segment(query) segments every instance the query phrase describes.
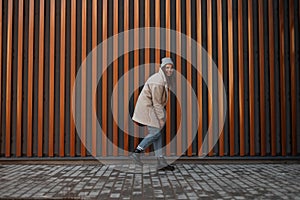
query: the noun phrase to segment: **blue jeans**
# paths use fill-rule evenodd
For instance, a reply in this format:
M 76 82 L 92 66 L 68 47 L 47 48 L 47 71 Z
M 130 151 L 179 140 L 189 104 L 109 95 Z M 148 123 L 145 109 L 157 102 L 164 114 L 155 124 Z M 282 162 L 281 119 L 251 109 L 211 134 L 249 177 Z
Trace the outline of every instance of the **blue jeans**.
M 158 156 L 162 156 L 162 133 L 161 133 L 159 128 L 148 126 L 147 125 L 148 131 L 148 135 L 142 140 L 138 146 L 141 147 L 144 151 L 149 145 L 153 144 L 155 153 L 155 156 L 160 157 Z

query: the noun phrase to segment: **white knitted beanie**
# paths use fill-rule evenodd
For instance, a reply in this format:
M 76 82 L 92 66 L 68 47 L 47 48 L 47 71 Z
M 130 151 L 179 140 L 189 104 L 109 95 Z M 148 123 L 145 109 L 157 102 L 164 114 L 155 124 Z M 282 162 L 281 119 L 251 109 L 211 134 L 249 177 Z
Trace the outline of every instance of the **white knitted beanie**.
M 161 68 L 168 64 L 172 64 L 173 66 L 173 62 L 172 59 L 168 57 L 164 57 L 163 59 L 162 57 L 161 64 Z

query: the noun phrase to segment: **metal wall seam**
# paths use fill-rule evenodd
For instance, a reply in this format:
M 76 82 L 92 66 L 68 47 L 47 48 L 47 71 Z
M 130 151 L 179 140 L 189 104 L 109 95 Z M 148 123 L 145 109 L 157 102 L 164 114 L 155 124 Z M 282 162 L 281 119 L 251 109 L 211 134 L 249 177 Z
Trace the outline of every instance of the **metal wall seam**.
M 92 91 L 95 91 L 97 88 L 97 55 L 98 55 L 97 51 L 96 47 L 97 49 L 97 0 L 93 0 L 92 3 Z M 91 153 L 94 157 L 96 156 L 97 148 L 97 133 L 96 120 L 98 119 L 94 119 L 92 116 L 92 149 Z M 89 114 L 93 116 L 96 111 L 96 102 L 97 100 L 96 95 L 94 96 L 92 96 L 92 113 Z
M 129 39 L 128 32 L 127 32 L 129 29 L 129 0 L 125 0 L 124 3 L 124 52 L 127 52 L 129 48 Z M 129 121 L 129 112 L 128 105 L 124 105 L 124 155 L 126 156 L 128 155 L 129 145 L 128 147 L 129 139 L 129 125 L 128 127 Z M 124 102 L 128 102 L 126 101 L 129 100 L 129 81 L 128 77 L 130 76 L 124 76 Z M 124 74 L 126 74 L 129 70 L 129 53 L 126 53 L 124 56 Z
M 134 39 L 135 37 L 134 46 L 134 88 L 137 88 L 139 81 L 139 68 L 138 70 L 139 62 L 139 34 L 138 30 L 134 30 Z M 139 0 L 134 0 L 134 29 L 140 28 L 139 27 Z M 139 132 L 139 128 L 136 124 L 134 127 L 134 146 L 135 148 L 138 144 Z M 138 98 L 139 92 L 139 90 L 135 90 L 134 93 L 134 105 L 135 105 Z
M 117 156 L 118 154 L 118 118 L 114 119 L 113 120 L 113 145 L 113 156 Z M 113 10 L 113 22 L 114 20 L 113 27 L 113 35 L 119 34 L 118 33 L 118 0 L 116 0 L 114 1 Z M 115 59 L 113 63 L 113 88 L 115 87 L 118 81 L 118 59 Z M 112 110 L 113 109 L 114 116 L 118 116 L 118 88 L 115 88 L 116 92 L 114 97 L 112 97 L 113 106 Z M 114 58 L 118 57 L 118 37 L 114 37 L 113 44 L 113 46 Z
M 82 65 L 81 70 L 82 68 L 81 75 L 81 114 L 80 118 L 81 120 L 81 132 L 80 136 L 81 142 L 81 157 L 85 157 L 86 155 L 86 128 L 87 130 L 86 123 L 86 114 L 87 116 L 86 109 L 87 104 L 86 95 L 87 85 L 86 81 L 87 73 L 86 67 L 87 69 L 87 63 L 88 62 L 84 61 L 86 57 L 86 32 L 87 26 L 86 28 L 87 20 L 87 2 L 86 0 L 82 0 L 82 23 L 81 32 L 82 36 L 81 41 L 82 48 L 81 53 L 81 59 Z
M 102 52 L 103 50 L 102 61 L 102 87 L 102 130 L 103 128 L 102 137 L 102 156 L 106 156 L 107 154 L 107 128 L 107 97 L 106 99 L 107 93 L 107 72 L 105 68 L 105 67 L 107 64 L 107 44 L 105 43 L 103 43 L 103 47 Z M 102 19 L 102 27 L 103 25 L 102 32 L 103 30 L 102 37 L 102 41 L 105 41 L 107 38 L 107 14 L 108 4 L 107 0 L 103 0 L 103 5 L 102 10 L 103 8 Z
M 294 8 L 295 10 L 294 4 L 294 0 L 289 0 L 289 17 L 290 43 L 290 58 L 291 78 L 291 105 L 292 131 L 292 155 L 296 155 L 297 153 L 297 149 L 296 122 L 296 95 L 296 79 L 295 60 L 295 40 L 294 15 Z
M 74 94 L 73 95 L 73 90 L 72 90 L 75 83 L 76 71 L 76 1 L 74 0 L 72 1 L 71 2 L 71 41 L 70 70 L 70 100 Z M 75 156 L 75 118 L 74 120 L 75 112 L 73 116 L 73 111 L 74 109 L 75 111 L 75 106 L 74 108 L 71 102 L 70 105 L 70 156 L 73 157 Z M 73 102 L 74 104 L 77 102 Z

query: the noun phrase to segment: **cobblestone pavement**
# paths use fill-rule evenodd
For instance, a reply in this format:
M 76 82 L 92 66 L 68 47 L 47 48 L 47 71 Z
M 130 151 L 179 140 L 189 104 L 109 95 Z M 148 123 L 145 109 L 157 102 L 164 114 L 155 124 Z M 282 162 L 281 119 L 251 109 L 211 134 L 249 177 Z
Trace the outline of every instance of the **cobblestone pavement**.
M 145 173 L 131 173 L 115 170 L 114 166 L 100 165 L 0 165 L 0 198 L 6 199 L 10 198 L 47 199 L 59 199 L 63 198 L 70 199 L 166 199 L 300 199 L 300 164 L 202 164 L 176 164 L 176 169 L 173 171 L 164 171 Z

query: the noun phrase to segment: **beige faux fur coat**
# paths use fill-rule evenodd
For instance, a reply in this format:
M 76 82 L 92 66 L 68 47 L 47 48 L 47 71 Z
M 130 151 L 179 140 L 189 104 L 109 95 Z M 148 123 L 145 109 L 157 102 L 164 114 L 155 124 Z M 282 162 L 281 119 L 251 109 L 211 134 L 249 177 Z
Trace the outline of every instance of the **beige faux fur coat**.
M 164 108 L 167 102 L 168 98 L 168 86 L 166 78 L 164 73 L 160 67 L 159 72 L 152 75 L 146 82 L 138 98 L 134 111 L 133 120 L 141 124 L 154 127 L 160 128 L 160 120 L 165 121 L 165 110 Z

